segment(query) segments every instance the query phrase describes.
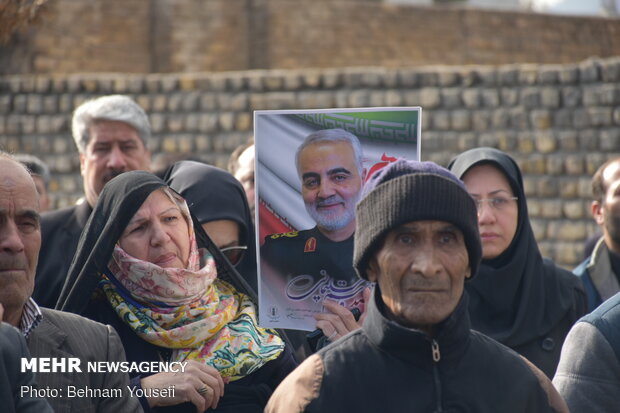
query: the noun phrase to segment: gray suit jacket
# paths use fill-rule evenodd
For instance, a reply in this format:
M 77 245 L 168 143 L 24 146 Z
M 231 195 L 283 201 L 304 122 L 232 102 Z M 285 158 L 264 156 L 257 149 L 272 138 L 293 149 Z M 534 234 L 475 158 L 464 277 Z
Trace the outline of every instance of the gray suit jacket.
M 32 357 L 44 357 L 63 358 L 76 357 L 81 360 L 81 372 L 36 373 L 36 378 L 41 389 L 48 388 L 60 389 L 59 397 L 47 398 L 56 412 L 142 412 L 138 398 L 131 397 L 127 387 L 129 383 L 129 374 L 120 372 L 112 373 L 88 372 L 87 362 L 104 361 L 125 361 L 125 355 L 119 336 L 112 327 L 101 324 L 74 314 L 42 308 L 43 320 L 32 332 L 28 338 L 28 346 Z M 120 389 L 123 397 L 72 397 L 69 393 L 70 386 L 98 391 L 105 389 Z

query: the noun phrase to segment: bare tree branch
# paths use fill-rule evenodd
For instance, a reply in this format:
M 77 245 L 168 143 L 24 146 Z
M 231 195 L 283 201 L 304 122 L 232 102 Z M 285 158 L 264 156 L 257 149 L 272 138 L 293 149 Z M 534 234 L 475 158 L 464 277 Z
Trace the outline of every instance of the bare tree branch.
M 41 8 L 48 0 L 0 0 L 0 44 L 6 44 L 14 33 L 18 30 L 25 28 L 34 22 Z

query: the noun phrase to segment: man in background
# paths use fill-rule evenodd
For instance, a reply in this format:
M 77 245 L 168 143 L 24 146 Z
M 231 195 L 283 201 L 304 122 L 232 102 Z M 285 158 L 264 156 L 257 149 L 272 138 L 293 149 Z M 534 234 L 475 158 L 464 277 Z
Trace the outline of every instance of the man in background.
M 595 245 L 594 250 L 588 258 L 572 271 L 581 278 L 588 300 L 588 312 L 592 311 L 604 301 L 620 291 L 620 158 L 615 158 L 602 165 L 593 176 L 592 181 L 593 200 L 591 204 L 591 212 L 596 222 L 602 230 L 603 235 Z
M 149 121 L 143 109 L 127 96 L 112 95 L 101 97 L 85 102 L 74 111 L 72 123 L 72 133 L 79 152 L 81 174 L 83 178 L 84 200 L 76 205 L 44 214 L 41 220 L 42 244 L 33 297 L 40 305 L 53 308 L 58 298 L 77 247 L 80 235 L 106 182 L 124 172 L 135 170 L 149 170 L 150 152 L 147 145 L 151 135 Z

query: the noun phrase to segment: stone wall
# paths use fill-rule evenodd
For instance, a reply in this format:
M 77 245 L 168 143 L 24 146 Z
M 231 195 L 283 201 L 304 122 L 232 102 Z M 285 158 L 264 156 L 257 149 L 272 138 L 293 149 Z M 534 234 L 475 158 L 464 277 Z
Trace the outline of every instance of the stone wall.
M 583 240 L 597 229 L 589 213 L 591 175 L 606 159 L 620 155 L 620 57 L 565 65 L 510 65 L 495 67 L 477 66 L 394 69 L 361 68 L 277 71 L 249 71 L 217 73 L 160 75 L 123 75 L 13 76 L 0 77 L 0 147 L 10 151 L 32 153 L 44 159 L 51 167 L 54 176 L 52 187 L 55 206 L 59 207 L 74 201 L 81 193 L 78 156 L 69 131 L 72 109 L 86 99 L 101 94 L 122 93 L 132 95 L 149 112 L 155 138 L 152 147 L 154 153 L 192 154 L 223 168 L 231 151 L 252 135 L 252 111 L 260 109 L 303 109 L 378 106 L 423 106 L 422 158 L 445 165 L 457 153 L 478 146 L 492 146 L 508 152 L 516 158 L 523 171 L 531 218 L 543 252 L 569 267 L 580 260 Z
M 488 11 L 464 8 L 396 5 L 367 0 L 91 0 L 48 0 L 37 24 L 15 36 L 9 44 L 0 45 L 0 74 L 68 73 L 103 72 L 152 73 L 270 69 L 324 68 L 362 66 L 402 67 L 439 64 L 573 63 L 592 56 L 607 57 L 620 56 L 620 19 L 557 16 L 516 12 Z

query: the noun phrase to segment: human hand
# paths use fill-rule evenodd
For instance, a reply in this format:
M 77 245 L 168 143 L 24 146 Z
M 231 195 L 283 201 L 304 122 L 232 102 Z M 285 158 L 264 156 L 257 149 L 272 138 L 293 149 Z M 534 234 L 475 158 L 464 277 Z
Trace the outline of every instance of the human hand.
M 164 372 L 155 374 L 141 379 L 141 385 L 144 390 L 149 389 L 167 389 L 174 385 L 174 390 L 172 397 L 147 397 L 148 402 L 150 407 L 176 405 L 188 401 L 195 405 L 199 413 L 203 412 L 208 408 L 216 408 L 219 400 L 224 394 L 224 381 L 218 371 L 212 367 L 194 360 L 189 360 L 186 365 L 184 372 Z
M 363 292 L 363 299 L 365 304 L 364 311 L 357 322 L 352 312 L 343 306 L 338 304 L 334 301 L 328 300 L 324 300 L 323 305 L 329 312 L 316 314 L 315 318 L 317 321 L 316 327 L 322 330 L 328 341 L 332 342 L 349 333 L 361 327 L 366 315 L 367 304 L 370 300 L 371 292 L 371 288 L 366 288 Z

